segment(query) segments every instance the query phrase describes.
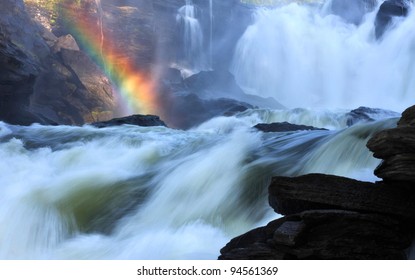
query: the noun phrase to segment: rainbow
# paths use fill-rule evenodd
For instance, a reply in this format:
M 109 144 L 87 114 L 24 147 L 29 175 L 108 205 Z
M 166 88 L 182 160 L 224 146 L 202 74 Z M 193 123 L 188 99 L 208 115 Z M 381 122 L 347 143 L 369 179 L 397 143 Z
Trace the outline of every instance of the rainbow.
M 74 5 L 66 5 L 62 10 L 67 25 L 71 32 L 89 55 L 99 66 L 103 72 L 107 75 L 114 85 L 123 103 L 127 105 L 128 109 L 134 113 L 162 115 L 161 104 L 161 99 L 156 90 L 155 84 L 150 77 L 138 69 L 138 67 L 128 58 L 124 54 L 123 50 L 118 47 L 110 38 L 105 37 L 105 46 L 103 46 L 103 40 L 102 25 L 98 24 L 87 12 Z

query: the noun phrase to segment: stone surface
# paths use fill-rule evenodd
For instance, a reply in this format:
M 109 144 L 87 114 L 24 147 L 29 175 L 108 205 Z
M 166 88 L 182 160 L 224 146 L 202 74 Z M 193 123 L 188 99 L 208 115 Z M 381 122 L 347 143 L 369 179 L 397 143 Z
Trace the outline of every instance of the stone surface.
M 381 164 L 375 169 L 375 174 L 397 188 L 411 188 L 415 182 L 415 162 L 414 158 L 415 154 L 415 127 L 413 126 L 415 122 L 415 106 L 412 106 L 404 111 L 401 118 L 398 123 L 398 127 L 382 131 L 378 133 L 368 141 L 367 146 L 374 154 L 374 156 L 383 160 Z
M 132 125 L 148 127 L 149 126 L 166 126 L 164 122 L 157 116 L 151 115 L 134 115 L 130 116 L 119 118 L 112 119 L 108 121 L 91 123 L 94 126 L 100 128 L 101 128 L 124 125 Z
M 346 209 L 356 211 L 361 211 L 394 215 L 415 219 L 415 207 L 413 207 L 413 201 L 415 201 L 415 193 L 402 190 L 398 191 L 381 183 L 376 184 L 367 182 L 363 182 L 343 177 L 320 174 L 308 174 L 303 176 L 293 178 L 285 177 L 274 177 L 269 187 L 269 202 L 276 212 L 285 215 L 295 214 L 306 210 L 329 209 Z
M 398 126 L 414 126 L 415 124 L 415 106 L 412 106 L 408 108 L 402 113 L 402 116 L 398 123 Z
M 58 52 L 62 50 L 60 49 L 64 49 L 71 50 L 80 51 L 79 47 L 72 35 L 68 34 L 67 35 L 59 37 L 56 41 L 52 49 L 53 49 L 54 52 Z
M 82 52 L 80 52 L 75 40 L 69 35 L 58 39 L 48 29 L 33 21 L 26 12 L 24 4 L 21 0 L 16 1 L 2 0 L 2 5 L 0 21 L 0 62 L 2 66 L 0 70 L 0 120 L 15 124 L 28 125 L 32 123 L 51 124 L 82 124 L 87 122 L 111 119 L 117 111 L 116 99 L 109 81 L 93 62 Z
M 387 30 L 387 29 L 391 27 L 391 22 L 394 17 L 401 17 L 407 15 L 410 8 L 409 5 L 410 5 L 409 1 L 403 0 L 387 0 L 382 3 L 376 16 L 375 27 L 375 34 L 377 39 L 381 38 Z
M 215 71 L 202 71 L 185 79 L 182 84 L 182 90 L 197 94 L 201 99 L 210 99 L 225 98 L 232 99 L 251 104 L 251 105 L 263 108 L 278 109 L 285 108 L 272 97 L 266 98 L 258 96 L 246 94 L 243 91 L 236 82 L 234 77 L 228 70 L 217 70 Z
M 270 222 L 267 226 L 255 229 L 231 240 L 221 251 L 220 259 L 250 259 L 254 260 L 271 259 L 348 259 L 352 260 L 365 259 L 406 259 L 405 250 L 411 243 L 413 235 L 412 228 L 405 223 L 405 221 L 381 215 L 340 210 L 313 210 L 287 216 Z
M 364 107 L 363 106 L 353 110 L 346 114 L 347 120 L 346 122 L 348 126 L 351 126 L 358 123 L 374 121 L 378 119 L 383 119 L 386 117 L 400 117 L 399 113 L 392 111 L 376 108 L 374 108 Z
M 321 128 L 317 128 L 312 126 L 300 125 L 292 124 L 287 122 L 284 122 L 280 123 L 260 124 L 258 124 L 253 127 L 263 132 L 283 132 L 292 131 L 311 130 L 326 130 L 328 129 Z

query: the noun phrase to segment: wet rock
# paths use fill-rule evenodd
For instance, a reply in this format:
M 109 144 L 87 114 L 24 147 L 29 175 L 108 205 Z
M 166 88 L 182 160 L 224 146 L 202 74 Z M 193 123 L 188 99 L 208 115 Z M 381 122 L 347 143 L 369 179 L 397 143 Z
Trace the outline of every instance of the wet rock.
M 408 108 L 402 113 L 402 116 L 398 123 L 398 126 L 414 126 L 415 124 L 415 106 L 412 106 Z
M 346 114 L 347 120 L 347 125 L 350 126 L 362 122 L 367 122 L 374 121 L 378 119 L 383 119 L 386 117 L 400 117 L 399 113 L 393 112 L 393 111 L 376 108 L 362 107 L 353 110 Z
M 175 96 L 169 101 L 169 106 L 165 106 L 166 110 L 163 117 L 171 127 L 183 129 L 188 129 L 198 125 L 216 116 L 227 116 L 253 108 L 253 106 L 249 104 L 235 100 L 227 98 L 207 99 L 203 99 L 194 94 L 183 93 L 181 94 L 175 93 Z
M 157 116 L 153 115 L 133 115 L 129 116 L 120 118 L 115 118 L 108 121 L 91 123 L 91 125 L 100 128 L 125 125 L 132 125 L 148 127 L 151 126 L 164 126 L 165 128 L 166 124 Z
M 401 118 L 398 123 L 398 127 L 382 131 L 378 133 L 368 141 L 367 146 L 374 154 L 374 156 L 383 160 L 381 164 L 375 169 L 375 175 L 383 179 L 396 188 L 405 188 L 414 184 L 415 180 L 415 162 L 414 158 L 415 154 L 415 127 L 413 126 L 415 122 L 415 106 L 412 106 L 404 111 Z
M 250 104 L 257 107 L 275 109 L 285 108 L 273 98 L 263 98 L 263 97 L 246 94 L 244 92 L 237 84 L 233 75 L 229 71 L 217 70 L 215 71 L 202 71 L 185 79 L 182 84 L 183 90 L 187 90 L 198 95 L 201 99 L 211 99 L 224 98 L 233 99 Z
M 411 243 L 413 229 L 405 223 L 405 221 L 381 215 L 340 210 L 313 210 L 287 216 L 271 222 L 266 226 L 251 231 L 233 239 L 222 249 L 219 259 L 330 259 L 349 259 L 353 260 L 362 259 L 406 259 L 405 250 Z
M 294 178 L 284 177 L 274 177 L 269 187 L 269 201 L 272 208 L 278 213 L 285 215 L 295 214 L 307 210 L 330 209 L 344 209 L 356 211 L 363 211 L 373 213 L 380 213 L 415 219 L 415 207 L 413 207 L 413 201 L 415 201 L 415 193 L 403 190 L 398 191 L 381 183 L 376 183 L 363 182 L 343 177 L 320 174 L 310 174 Z
M 328 129 L 321 128 L 317 128 L 312 126 L 300 125 L 293 124 L 286 122 L 280 122 L 282 123 L 258 124 L 253 127 L 263 132 L 283 132 L 292 131 L 311 130 L 326 130 Z
M 376 16 L 375 25 L 375 35 L 377 39 L 381 38 L 387 30 L 387 29 L 391 27 L 392 20 L 396 17 L 402 17 L 407 16 L 408 12 L 410 8 L 410 2 L 405 0 L 387 0 L 382 3 Z

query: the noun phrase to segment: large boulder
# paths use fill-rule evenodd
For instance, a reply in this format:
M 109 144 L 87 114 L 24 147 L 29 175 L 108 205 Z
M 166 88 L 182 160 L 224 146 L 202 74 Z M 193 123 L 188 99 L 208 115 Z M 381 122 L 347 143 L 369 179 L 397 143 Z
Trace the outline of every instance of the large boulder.
M 413 187 L 415 182 L 415 129 L 415 105 L 404 112 L 397 128 L 382 131 L 369 140 L 368 147 L 374 152 L 374 156 L 384 160 L 374 173 L 383 178 L 383 181 L 374 183 L 364 182 L 342 177 L 320 174 L 310 174 L 294 178 L 282 177 L 274 177 L 269 187 L 269 203 L 276 212 L 287 216 L 271 222 L 264 227 L 260 227 L 233 239 L 222 249 L 219 259 L 406 259 L 415 234 L 415 191 Z
M 379 119 L 383 119 L 386 117 L 391 118 L 400 116 L 401 115 L 393 111 L 377 108 L 371 108 L 362 106 L 358 108 L 353 110 L 352 110 L 346 114 L 346 118 L 347 118 L 346 122 L 348 126 L 351 126 L 358 123 L 363 122 L 367 122 L 374 121 Z
M 380 132 L 370 139 L 367 145 L 370 150 L 374 152 L 374 156 L 383 160 L 383 162 L 376 168 L 375 173 L 377 176 L 383 179 L 391 185 L 398 187 L 403 187 L 407 186 L 411 188 L 415 182 L 415 114 L 415 106 L 412 106 L 403 112 L 402 117 L 398 123 L 398 127 Z
M 238 100 L 261 108 L 280 109 L 284 108 L 281 104 L 271 97 L 265 98 L 258 96 L 246 94 L 238 85 L 233 75 L 228 70 L 217 70 L 213 71 L 202 71 L 185 79 L 182 84 L 182 90 L 191 92 L 196 94 L 203 99 L 212 99 L 225 98 Z
M 343 177 L 320 174 L 310 174 L 294 178 L 284 177 L 274 177 L 269 187 L 269 202 L 271 207 L 278 213 L 285 215 L 296 214 L 307 210 L 330 209 L 346 209 L 356 211 L 364 211 L 372 213 L 380 213 L 395 216 L 407 217 L 415 220 L 415 207 L 413 207 L 413 201 L 415 201 L 415 193 L 404 190 L 396 190 L 381 183 L 377 183 L 363 182 Z
M 291 260 L 298 259 L 309 259 L 318 260 L 327 259 L 331 260 L 340 259 L 356 260 L 363 259 L 406 259 L 405 249 L 412 243 L 413 232 L 404 221 L 386 216 L 368 213 L 362 213 L 353 211 L 337 210 L 329 210 L 318 210 L 306 211 L 296 214 L 287 216 L 271 222 L 264 227 L 260 227 L 233 239 L 222 249 L 219 258 L 223 260 L 230 259 L 258 260 L 271 259 Z
M 381 38 L 386 31 L 390 28 L 394 18 L 407 16 L 410 6 L 409 1 L 403 0 L 387 0 L 382 3 L 376 16 L 375 25 L 375 35 L 377 39 Z

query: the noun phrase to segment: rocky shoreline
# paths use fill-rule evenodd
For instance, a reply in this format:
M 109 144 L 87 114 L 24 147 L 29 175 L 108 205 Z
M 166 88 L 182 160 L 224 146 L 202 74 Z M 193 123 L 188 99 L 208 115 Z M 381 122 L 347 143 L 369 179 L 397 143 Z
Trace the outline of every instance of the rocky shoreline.
M 408 259 L 408 251 L 415 236 L 415 191 L 413 187 L 415 180 L 415 163 L 413 154 L 415 147 L 414 129 L 415 121 L 415 105 L 404 112 L 396 128 L 380 132 L 370 139 L 367 145 L 374 155 L 384 161 L 375 169 L 375 174 L 384 180 L 375 183 L 363 182 L 343 177 L 320 174 L 310 174 L 295 178 L 281 177 L 274 177 L 269 187 L 269 204 L 276 212 L 285 216 L 233 239 L 222 249 L 219 259 L 223 260 L 230 259 Z

